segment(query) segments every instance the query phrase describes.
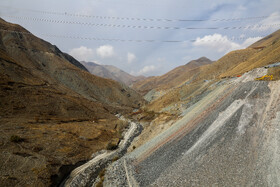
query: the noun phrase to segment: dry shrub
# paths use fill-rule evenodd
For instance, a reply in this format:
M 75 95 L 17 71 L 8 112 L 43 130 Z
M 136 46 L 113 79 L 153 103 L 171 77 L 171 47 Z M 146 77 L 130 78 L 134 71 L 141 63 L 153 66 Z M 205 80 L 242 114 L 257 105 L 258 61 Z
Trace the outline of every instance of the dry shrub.
M 276 67 L 270 68 L 268 70 L 268 75 L 273 75 L 273 80 L 280 80 L 280 66 Z
M 10 141 L 15 143 L 19 143 L 24 141 L 24 139 L 16 135 L 12 135 L 10 138 Z

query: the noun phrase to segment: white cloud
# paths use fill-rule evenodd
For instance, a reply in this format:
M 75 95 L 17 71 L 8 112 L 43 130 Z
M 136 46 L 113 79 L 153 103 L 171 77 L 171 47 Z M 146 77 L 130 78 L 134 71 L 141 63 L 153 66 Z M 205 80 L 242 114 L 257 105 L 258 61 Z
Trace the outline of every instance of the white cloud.
M 247 36 L 244 34 L 242 34 L 241 33 L 240 38 L 243 38 Z
M 82 47 L 71 49 L 73 50 L 70 50 L 69 54 L 75 58 L 80 61 L 92 61 L 94 57 L 95 54 L 93 49 L 85 47 L 86 46 L 80 46 Z
M 127 60 L 130 65 L 136 58 L 136 56 L 132 53 L 129 52 L 127 55 Z
M 132 71 L 129 73 L 135 76 L 144 75 L 146 75 L 155 71 L 156 69 L 157 68 L 153 65 L 147 65 L 149 66 L 144 66 L 141 70 L 137 72 Z
M 219 52 L 225 52 L 237 49 L 239 48 L 239 46 L 238 44 L 233 42 L 229 40 L 227 36 L 223 36 L 220 34 L 214 33 L 216 34 L 211 35 L 207 35 L 202 38 L 198 37 L 194 43 L 192 44 L 195 46 L 199 46 L 214 49 Z
M 157 58 L 157 62 L 161 62 L 160 63 L 167 61 L 166 60 L 165 58 L 159 58 L 161 57 Z
M 271 14 L 271 15 L 259 22 L 254 26 L 257 26 L 251 29 L 253 30 L 260 31 L 264 31 L 268 30 L 272 28 L 278 28 L 280 24 L 280 14 L 279 12 L 275 12 Z M 265 25 L 262 27 L 257 27 L 260 25 Z M 273 25 L 276 25 L 276 27 L 269 27 Z
M 144 67 L 137 73 L 140 75 L 142 75 L 153 72 L 156 68 L 154 65 L 149 65 Z
M 248 38 L 240 45 L 241 47 L 239 48 L 245 48 L 256 42 L 261 39 L 263 38 L 261 37 L 256 37 L 252 38 Z
M 109 45 L 102 45 L 104 46 L 100 46 L 100 47 L 96 49 L 97 56 L 98 54 L 101 58 L 105 58 L 112 57 L 114 54 L 114 50 L 113 46 Z
M 194 43 L 193 44 L 194 46 L 208 48 L 208 49 L 216 51 L 220 53 L 222 52 L 226 53 L 229 52 L 233 50 L 242 49 L 247 47 L 257 41 L 261 39 L 261 37 L 248 38 L 241 44 L 236 43 L 230 40 L 227 36 L 223 36 L 220 34 L 214 33 L 216 34 L 204 36 L 203 38 L 198 37 Z

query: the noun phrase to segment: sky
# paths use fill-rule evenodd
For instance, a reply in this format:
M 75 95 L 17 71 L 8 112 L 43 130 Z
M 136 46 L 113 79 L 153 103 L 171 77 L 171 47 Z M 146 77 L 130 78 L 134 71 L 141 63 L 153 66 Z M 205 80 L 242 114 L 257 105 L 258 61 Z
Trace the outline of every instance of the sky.
M 217 60 L 230 51 L 245 48 L 256 41 L 280 28 L 280 0 L 194 0 L 117 0 L 36 0 L 0 0 L 0 17 L 9 22 L 20 24 L 35 35 L 55 45 L 63 51 L 68 53 L 80 61 L 94 62 L 106 65 L 113 65 L 133 75 L 155 76 L 164 74 L 174 68 L 204 56 L 212 60 Z

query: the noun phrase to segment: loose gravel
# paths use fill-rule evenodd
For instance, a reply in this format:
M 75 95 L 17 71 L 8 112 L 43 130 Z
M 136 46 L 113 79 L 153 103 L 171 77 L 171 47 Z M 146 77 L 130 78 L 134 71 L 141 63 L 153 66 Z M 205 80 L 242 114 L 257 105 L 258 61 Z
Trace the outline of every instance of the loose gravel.
M 280 181 L 279 177 L 280 169 L 280 151 L 279 147 L 280 127 L 280 81 L 266 82 L 268 81 L 254 81 L 254 78 L 263 74 L 266 70 L 258 69 L 248 73 L 241 78 L 231 80 L 219 85 L 212 91 L 206 95 L 187 110 L 185 116 L 177 122 L 170 128 L 134 151 L 113 164 L 109 167 L 105 177 L 105 186 L 146 186 L 280 186 Z
M 93 186 L 96 182 L 96 180 L 100 171 L 107 167 L 114 159 L 122 157 L 125 153 L 126 153 L 127 149 L 134 138 L 140 134 L 142 130 L 142 126 L 139 124 L 132 122 L 128 120 L 130 123 L 130 127 L 126 133 L 125 134 L 124 139 L 120 142 L 119 147 L 118 149 L 114 151 L 110 151 L 104 150 L 94 155 L 95 157 L 91 160 L 85 164 L 79 167 L 72 171 L 70 175 L 62 186 L 76 187 L 89 186 Z M 125 119 L 121 117 L 121 119 L 125 120 Z

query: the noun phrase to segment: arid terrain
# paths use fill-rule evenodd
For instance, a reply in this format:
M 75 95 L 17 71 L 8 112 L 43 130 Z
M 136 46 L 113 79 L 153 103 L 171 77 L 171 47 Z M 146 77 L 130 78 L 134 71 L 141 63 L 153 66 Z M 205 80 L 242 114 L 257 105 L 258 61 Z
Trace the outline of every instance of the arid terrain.
M 94 186 L 262 186 L 279 186 L 279 167 L 280 82 L 280 29 L 245 49 L 231 51 L 215 62 L 203 57 L 176 68 L 161 76 L 151 77 L 138 81 L 118 69 L 92 64 L 82 64 L 69 55 L 61 51 L 55 46 L 37 37 L 22 27 L 0 19 L 0 186 Z M 91 65 L 100 76 L 91 75 L 91 69 L 86 65 Z
M 91 73 L 97 76 L 114 80 L 127 85 L 128 86 L 132 85 L 137 82 L 142 80 L 146 78 L 143 76 L 133 76 L 114 66 L 110 65 L 103 65 L 97 64 L 93 62 L 81 62 L 88 70 Z
M 90 74 L 83 65 L 51 44 L 36 37 L 20 26 L 8 23 L 1 19 L 0 22 L 1 28 L 9 31 L 0 30 L 0 124 L 1 128 L 0 151 L 0 182 L 1 186 L 42 186 L 57 185 L 63 177 L 72 170 L 74 166 L 89 159 L 94 152 L 105 148 L 110 143 L 117 144 L 126 125 L 115 116 L 115 114 L 126 114 L 141 106 L 144 102 L 136 92 L 127 87 L 109 79 L 104 79 Z
M 153 112 L 155 117 L 152 123 L 147 124 L 140 136 L 131 143 L 131 152 L 107 168 L 104 182 L 104 186 L 233 186 L 279 186 L 279 141 L 280 85 L 279 74 L 280 49 L 279 30 L 246 49 L 231 52 L 212 64 L 206 65 L 193 69 L 190 77 L 185 80 L 187 84 L 178 86 L 165 90 L 163 95 L 156 98 L 145 106 L 146 111 Z M 273 75 L 273 79 L 267 78 L 256 80 L 265 75 Z M 168 114 L 178 115 L 177 119 L 167 118 Z M 254 46 L 265 46 L 260 49 Z

